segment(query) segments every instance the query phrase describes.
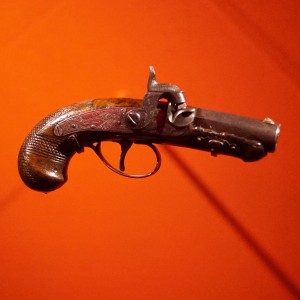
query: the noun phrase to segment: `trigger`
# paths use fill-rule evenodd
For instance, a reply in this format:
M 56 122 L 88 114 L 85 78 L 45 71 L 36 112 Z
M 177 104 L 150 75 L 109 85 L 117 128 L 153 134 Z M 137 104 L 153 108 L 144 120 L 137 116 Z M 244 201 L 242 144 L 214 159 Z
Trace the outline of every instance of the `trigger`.
M 116 141 L 120 144 L 121 148 L 121 153 L 119 161 L 119 170 L 123 172 L 125 171 L 125 158 L 128 151 L 131 147 L 133 143 L 132 141 L 126 140 L 122 140 L 120 141 Z

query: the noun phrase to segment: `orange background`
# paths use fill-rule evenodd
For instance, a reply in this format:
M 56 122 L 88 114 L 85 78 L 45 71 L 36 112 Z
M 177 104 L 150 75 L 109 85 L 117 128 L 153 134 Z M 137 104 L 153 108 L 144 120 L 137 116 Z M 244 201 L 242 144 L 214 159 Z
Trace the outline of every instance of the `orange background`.
M 240 1 L 235 0 L 137 1 L 5 1 L 0 3 L 1 112 L 0 119 L 2 138 L 0 151 L 1 163 L 0 202 L 0 299 L 289 299 L 299 297 L 300 275 L 299 153 L 300 47 L 299 30 L 300 2 L 296 0 Z M 59 108 L 75 102 L 98 97 L 127 97 L 142 98 L 145 92 L 149 65 L 155 65 L 158 81 L 178 84 L 185 92 L 189 105 L 224 111 L 259 118 L 270 117 L 283 125 L 277 152 L 251 165 L 230 157 L 211 157 L 209 153 L 186 149 L 160 147 L 164 164 L 157 175 L 143 180 L 131 180 L 111 173 L 89 149 L 72 159 L 69 169 L 69 181 L 60 189 L 47 195 L 29 190 L 20 180 L 17 169 L 17 156 L 21 143 L 34 125 L 46 115 Z

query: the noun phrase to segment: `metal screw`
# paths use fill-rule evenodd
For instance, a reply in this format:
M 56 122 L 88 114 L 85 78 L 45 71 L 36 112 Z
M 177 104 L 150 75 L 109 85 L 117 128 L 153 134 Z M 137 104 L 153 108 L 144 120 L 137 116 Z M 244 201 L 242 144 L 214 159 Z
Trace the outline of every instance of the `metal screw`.
M 127 119 L 129 122 L 129 123 L 132 127 L 136 127 L 140 124 L 141 120 L 141 116 L 140 112 L 134 111 L 132 111 L 127 114 Z

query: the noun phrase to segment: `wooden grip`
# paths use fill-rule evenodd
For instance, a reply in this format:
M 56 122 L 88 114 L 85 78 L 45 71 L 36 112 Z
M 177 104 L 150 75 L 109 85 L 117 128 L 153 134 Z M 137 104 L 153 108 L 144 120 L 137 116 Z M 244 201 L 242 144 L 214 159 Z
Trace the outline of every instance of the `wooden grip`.
M 18 167 L 20 175 L 25 184 L 32 189 L 45 192 L 55 190 L 65 183 L 67 179 L 67 168 L 70 159 L 76 151 L 76 147 L 72 141 L 62 137 L 58 137 L 54 135 L 54 127 L 58 120 L 69 112 L 72 108 L 68 107 L 60 110 L 48 116 L 36 125 L 26 138 L 21 147 L 18 158 Z
M 24 141 L 19 152 L 18 165 L 20 175 L 25 184 L 32 189 L 45 192 L 52 191 L 58 188 L 67 181 L 67 167 L 72 156 L 77 152 L 81 152 L 85 146 L 105 138 L 108 139 L 132 132 L 125 123 L 125 113 L 129 110 L 140 107 L 142 101 L 128 98 L 120 99 L 112 99 L 98 99 L 77 103 L 63 108 L 46 117 L 35 126 Z

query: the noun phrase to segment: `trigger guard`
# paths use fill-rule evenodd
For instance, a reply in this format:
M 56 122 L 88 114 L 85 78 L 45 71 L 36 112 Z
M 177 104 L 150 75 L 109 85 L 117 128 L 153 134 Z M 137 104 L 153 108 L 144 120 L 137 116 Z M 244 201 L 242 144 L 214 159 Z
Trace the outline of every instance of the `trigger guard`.
M 125 177 L 132 178 L 145 178 L 153 175 L 160 169 L 161 163 L 161 157 L 160 153 L 156 147 L 153 144 L 149 143 L 143 145 L 150 147 L 153 151 L 155 153 L 156 159 L 156 164 L 153 170 L 148 173 L 144 174 L 129 174 L 121 170 L 119 170 L 112 166 L 107 160 L 104 156 L 101 150 L 101 141 L 99 141 L 96 146 L 91 146 L 91 148 L 95 151 L 97 155 L 109 169 L 118 174 Z

